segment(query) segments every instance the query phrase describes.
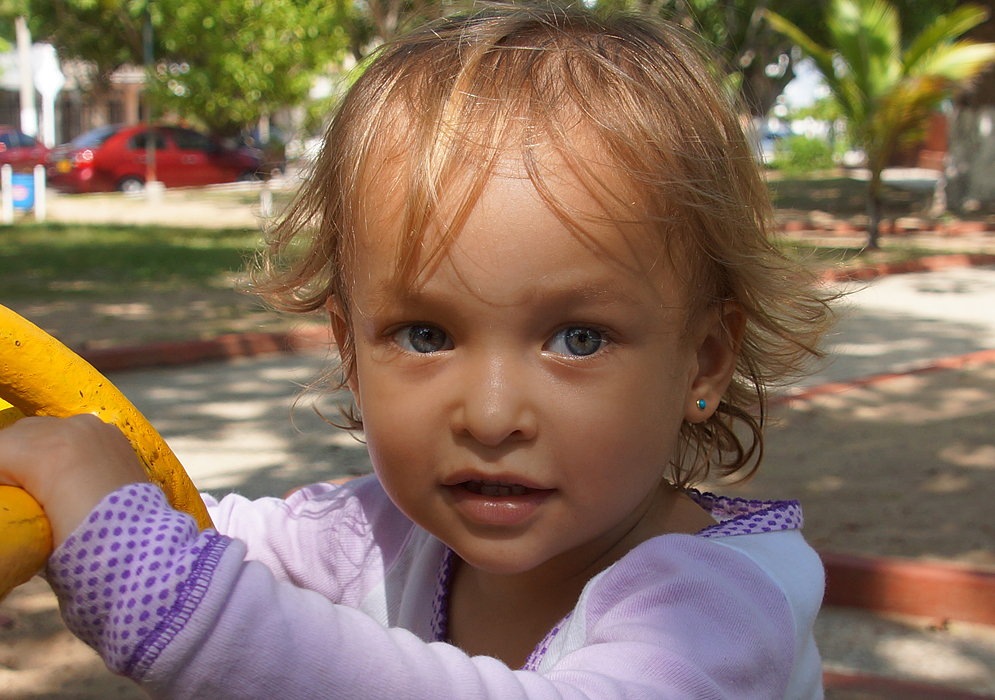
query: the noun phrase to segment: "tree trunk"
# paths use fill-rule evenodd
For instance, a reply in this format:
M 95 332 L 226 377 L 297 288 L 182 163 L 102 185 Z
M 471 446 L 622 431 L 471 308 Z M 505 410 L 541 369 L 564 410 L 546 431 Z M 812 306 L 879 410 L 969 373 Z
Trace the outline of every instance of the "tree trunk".
M 867 242 L 864 249 L 873 250 L 879 250 L 879 230 L 882 213 L 881 178 L 881 169 L 874 169 L 871 174 L 871 178 L 868 184 L 866 208 L 868 218 L 867 229 Z

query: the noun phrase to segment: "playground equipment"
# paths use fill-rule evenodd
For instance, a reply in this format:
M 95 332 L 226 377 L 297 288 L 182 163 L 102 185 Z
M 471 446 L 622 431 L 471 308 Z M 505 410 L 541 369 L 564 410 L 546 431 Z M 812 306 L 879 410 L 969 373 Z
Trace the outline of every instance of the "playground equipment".
M 0 306 L 0 429 L 27 415 L 64 417 L 84 413 L 91 413 L 120 428 L 133 445 L 151 481 L 161 487 L 173 506 L 192 515 L 201 528 L 211 527 L 211 522 L 199 493 L 167 444 L 124 395 L 88 363 L 47 333 L 4 306 Z M 43 566 L 52 550 L 51 530 L 40 505 L 21 489 L 0 485 L 0 600 L 13 588 L 27 580 Z

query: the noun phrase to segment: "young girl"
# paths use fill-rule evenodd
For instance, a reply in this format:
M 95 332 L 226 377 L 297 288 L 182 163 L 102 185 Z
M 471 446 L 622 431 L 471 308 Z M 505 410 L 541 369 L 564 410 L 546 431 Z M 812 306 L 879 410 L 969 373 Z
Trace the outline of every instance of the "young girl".
M 820 561 L 800 536 L 801 514 L 796 502 L 750 502 L 699 493 L 688 488 L 709 474 L 749 474 L 759 458 L 765 387 L 793 372 L 814 347 L 827 312 L 822 301 L 766 240 L 769 199 L 737 120 L 694 49 L 673 29 L 633 15 L 602 18 L 582 10 L 504 8 L 442 21 L 383 49 L 350 90 L 335 116 L 314 173 L 272 245 L 266 295 L 297 311 L 327 307 L 340 353 L 342 381 L 355 400 L 347 419 L 365 436 L 376 474 L 341 486 L 314 484 L 283 500 L 207 499 L 217 530 L 201 532 L 148 483 L 121 434 L 92 418 L 27 419 L 0 434 L 0 476 L 33 492 L 51 517 L 58 546 L 47 569 L 70 629 L 98 650 L 111 669 L 137 680 L 156 698 L 779 698 L 820 698 L 820 666 L 811 631 L 823 590 Z

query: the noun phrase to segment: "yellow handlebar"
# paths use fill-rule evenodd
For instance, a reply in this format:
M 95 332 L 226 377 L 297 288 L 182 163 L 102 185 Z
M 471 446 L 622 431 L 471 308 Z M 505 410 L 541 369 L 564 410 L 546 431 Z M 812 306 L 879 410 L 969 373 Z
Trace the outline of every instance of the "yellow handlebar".
M 198 492 L 168 445 L 126 397 L 92 366 L 50 335 L 4 306 L 0 307 L 0 429 L 26 415 L 41 415 L 62 417 L 89 412 L 119 427 L 132 443 L 151 481 L 161 487 L 173 506 L 192 515 L 202 529 L 211 526 L 210 518 Z M 0 600 L 14 587 L 27 580 L 44 565 L 52 549 L 51 530 L 39 504 L 22 490 L 12 487 L 0 487 Z

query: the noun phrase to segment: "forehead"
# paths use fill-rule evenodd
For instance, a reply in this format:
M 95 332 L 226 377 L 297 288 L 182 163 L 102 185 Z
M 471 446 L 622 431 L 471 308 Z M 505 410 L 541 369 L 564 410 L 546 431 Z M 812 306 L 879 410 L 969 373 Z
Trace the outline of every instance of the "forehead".
M 399 188 L 367 197 L 356 240 L 353 273 L 354 300 L 363 305 L 428 295 L 443 289 L 501 306 L 520 305 L 557 297 L 631 305 L 671 303 L 684 297 L 682 286 L 676 280 L 663 243 L 643 222 L 627 221 L 609 210 L 568 167 L 551 168 L 537 187 L 521 157 L 507 156 L 498 161 L 471 200 L 462 195 L 473 183 L 450 189 L 416 236 L 404 223 L 404 193 Z
M 382 152 L 366 170 L 355 204 L 354 248 L 368 262 L 375 255 L 377 267 L 391 269 L 394 284 L 410 285 L 458 246 L 471 220 L 475 228 L 492 225 L 498 227 L 523 212 L 553 220 L 595 256 L 613 260 L 621 268 L 644 273 L 660 265 L 670 254 L 666 232 L 651 224 L 638 195 L 595 146 L 583 142 L 568 154 L 547 144 L 515 146 L 465 157 L 460 168 L 453 168 L 432 182 L 426 182 L 418 164 L 402 154 L 401 147 L 382 146 Z

